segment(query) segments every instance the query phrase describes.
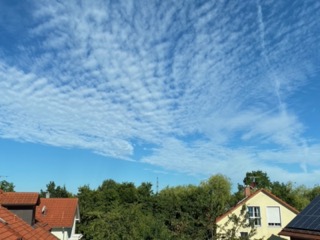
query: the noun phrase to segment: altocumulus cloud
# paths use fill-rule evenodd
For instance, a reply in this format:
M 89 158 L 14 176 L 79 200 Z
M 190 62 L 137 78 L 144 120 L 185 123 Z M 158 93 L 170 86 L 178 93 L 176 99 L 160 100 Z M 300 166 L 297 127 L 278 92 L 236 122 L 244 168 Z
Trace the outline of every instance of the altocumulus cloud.
M 6 43 L 12 48 L 1 47 L 0 55 L 0 137 L 57 146 L 89 149 L 103 155 L 120 159 L 140 161 L 191 174 L 210 174 L 218 172 L 238 178 L 246 171 L 259 168 L 268 171 L 281 180 L 282 176 L 300 177 L 308 173 L 308 166 L 315 168 L 308 176 L 316 176 L 319 170 L 319 142 L 310 139 L 305 133 L 306 127 L 292 101 L 295 95 L 305 88 L 314 84 L 309 80 L 319 69 L 316 63 L 320 58 L 313 53 L 318 47 L 319 40 L 317 17 L 320 2 L 314 1 L 306 3 L 300 1 L 249 1 L 245 3 L 234 1 L 44 1 L 32 2 L 32 6 L 21 20 L 29 23 L 23 31 L 25 38 Z M 135 151 L 143 151 L 143 144 L 154 146 L 140 159 L 133 158 Z M 291 173 L 286 167 L 293 163 L 300 167 L 302 173 Z M 15 23 L 5 29 L 15 28 Z

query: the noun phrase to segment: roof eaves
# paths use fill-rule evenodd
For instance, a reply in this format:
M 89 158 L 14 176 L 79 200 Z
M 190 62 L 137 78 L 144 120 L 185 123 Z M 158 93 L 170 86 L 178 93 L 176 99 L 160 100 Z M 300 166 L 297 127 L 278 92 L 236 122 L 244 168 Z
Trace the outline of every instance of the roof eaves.
M 295 237 L 300 238 L 298 237 L 305 239 L 309 239 L 320 240 L 320 232 L 304 230 L 303 229 L 285 228 L 284 229 L 283 228 L 279 234 L 280 235 L 292 237 Z

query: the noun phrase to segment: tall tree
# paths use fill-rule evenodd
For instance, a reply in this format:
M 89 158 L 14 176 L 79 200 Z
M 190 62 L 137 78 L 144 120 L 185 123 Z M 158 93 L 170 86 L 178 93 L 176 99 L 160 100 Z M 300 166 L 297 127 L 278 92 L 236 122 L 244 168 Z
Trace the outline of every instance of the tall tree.
M 216 235 L 216 218 L 224 213 L 228 209 L 232 206 L 229 205 L 231 197 L 231 183 L 229 179 L 225 176 L 220 174 L 218 174 L 211 177 L 206 181 L 202 182 L 200 186 L 203 190 L 206 196 L 202 196 L 206 199 L 206 203 L 208 207 L 207 215 L 208 223 L 207 229 L 208 231 L 208 239 L 214 239 Z
M 245 197 L 244 192 L 244 190 L 246 186 L 250 186 L 255 189 L 259 189 L 263 188 L 270 189 L 272 185 L 272 184 L 269 177 L 266 172 L 262 172 L 261 170 L 259 170 L 255 171 L 247 172 L 246 175 L 243 180 L 243 184 L 238 184 L 238 191 L 233 195 L 233 199 L 232 201 L 233 205 L 238 202 Z
M 3 181 L 0 181 L 0 189 L 4 191 L 5 192 L 14 192 L 15 185 L 12 183 L 5 180 L 1 180 Z
M 46 185 L 47 189 L 45 191 L 41 189 L 40 192 L 40 196 L 42 197 L 46 197 L 47 192 L 49 194 L 51 198 L 66 198 L 73 197 L 73 194 L 70 192 L 68 192 L 65 186 L 61 187 L 62 186 L 56 186 L 54 181 L 50 181 L 49 184 Z
M 258 189 L 259 189 L 263 188 L 270 189 L 271 185 L 271 182 L 269 177 L 266 172 L 260 171 L 262 170 L 256 170 L 258 171 L 247 172 L 245 177 L 243 180 L 244 186 L 246 186 L 250 185 Z

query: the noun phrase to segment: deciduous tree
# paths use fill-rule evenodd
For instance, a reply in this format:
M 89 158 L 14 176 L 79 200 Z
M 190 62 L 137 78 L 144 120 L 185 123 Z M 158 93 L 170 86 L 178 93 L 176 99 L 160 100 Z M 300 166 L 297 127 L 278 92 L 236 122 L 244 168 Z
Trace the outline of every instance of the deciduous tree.
M 5 192 L 14 192 L 15 185 L 12 183 L 5 180 L 1 180 L 3 181 L 0 181 L 0 189 L 4 191 Z

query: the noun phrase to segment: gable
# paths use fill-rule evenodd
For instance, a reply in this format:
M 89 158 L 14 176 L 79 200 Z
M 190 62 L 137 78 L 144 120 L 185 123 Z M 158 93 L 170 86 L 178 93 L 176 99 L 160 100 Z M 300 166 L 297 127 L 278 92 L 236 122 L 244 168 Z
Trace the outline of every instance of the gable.
M 239 215 L 242 207 L 243 205 L 250 206 L 281 206 L 282 209 L 284 209 L 285 214 L 294 214 L 294 215 L 298 213 L 298 210 L 297 210 L 267 190 L 263 189 L 260 189 L 241 201 L 235 206 L 225 213 L 217 218 L 216 223 L 226 220 L 228 216 L 234 213 L 234 214 Z
M 237 216 L 241 215 L 240 213 L 243 206 L 248 207 L 249 218 L 250 218 L 256 230 L 255 238 L 263 238 L 267 239 L 273 235 L 277 236 L 281 229 L 281 226 L 285 226 L 289 222 L 295 217 L 298 211 L 277 197 L 267 190 L 262 189 L 257 191 L 250 196 L 244 199 L 240 202 L 233 208 L 217 219 L 217 232 L 222 235 L 234 227 L 234 222 L 228 222 L 229 218 L 233 213 Z M 248 227 L 241 227 L 237 229 L 237 236 L 239 236 L 243 233 L 248 233 L 251 229 Z

